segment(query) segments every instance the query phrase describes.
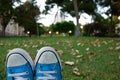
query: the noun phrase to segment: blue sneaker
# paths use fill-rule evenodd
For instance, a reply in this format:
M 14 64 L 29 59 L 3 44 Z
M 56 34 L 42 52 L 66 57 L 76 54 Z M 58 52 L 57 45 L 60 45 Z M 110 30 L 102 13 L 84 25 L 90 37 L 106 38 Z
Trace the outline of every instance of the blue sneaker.
M 44 47 L 40 49 L 37 54 L 35 60 L 35 74 L 36 80 L 62 80 L 61 70 L 61 66 L 60 59 L 58 55 L 54 49 L 50 47 Z
M 34 69 L 33 64 L 33 62 L 31 58 L 28 54 L 27 52 L 22 49 L 18 48 L 11 50 L 8 54 L 6 58 L 6 76 L 7 80 L 33 80 L 34 79 L 33 74 Z

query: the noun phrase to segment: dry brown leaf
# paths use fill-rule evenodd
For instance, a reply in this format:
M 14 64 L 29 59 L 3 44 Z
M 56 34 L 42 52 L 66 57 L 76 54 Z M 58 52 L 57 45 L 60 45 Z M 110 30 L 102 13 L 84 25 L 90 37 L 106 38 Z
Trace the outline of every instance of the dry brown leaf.
M 66 61 L 65 63 L 66 65 L 70 65 L 71 66 L 75 64 L 75 62 L 71 61 Z
M 92 52 L 88 52 L 88 54 L 96 56 L 96 53 Z
M 120 42 L 119 42 L 115 44 L 117 45 L 116 46 L 120 45 Z
M 26 44 L 22 45 L 25 47 L 28 47 L 28 45 Z
M 120 59 L 120 55 L 118 58 Z
M 43 44 L 43 41 L 38 40 L 37 43 L 38 44 Z
M 116 51 L 120 50 L 120 46 L 118 46 L 115 48 L 115 52 Z
M 111 50 L 109 51 L 113 50 L 113 47 L 108 47 L 108 50 Z
M 112 65 L 116 62 L 114 61 L 110 61 L 109 64 Z
M 102 42 L 106 45 L 109 44 L 105 41 Z
M 57 52 L 61 55 L 63 55 L 63 50 L 57 50 Z
M 83 58 L 85 56 L 83 55 L 79 55 L 75 57 L 79 58 Z
M 37 45 L 33 45 L 32 48 L 37 48 L 39 46 Z
M 75 62 L 76 64 L 79 63 L 79 60 L 76 60 Z
M 80 76 L 80 72 L 78 68 L 76 67 L 74 68 L 73 69 L 73 74 L 78 75 L 76 76 Z
M 81 44 L 82 43 L 77 43 L 77 46 L 80 46 Z
M 91 48 L 86 48 L 86 51 L 89 51 L 90 49 Z
M 79 50 L 75 50 L 76 53 L 79 53 Z
M 59 39 L 58 44 L 62 44 L 63 42 L 64 41 L 60 40 Z
M 1 43 L 0 42 L 0 46 L 3 46 L 5 44 Z
M 96 47 L 100 47 L 101 45 L 99 39 L 96 40 L 90 43 L 92 44 L 92 45 Z

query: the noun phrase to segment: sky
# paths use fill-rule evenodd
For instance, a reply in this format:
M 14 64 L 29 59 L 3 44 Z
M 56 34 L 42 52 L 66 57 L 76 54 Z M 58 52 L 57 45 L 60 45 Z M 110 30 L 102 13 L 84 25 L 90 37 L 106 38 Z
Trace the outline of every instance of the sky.
M 46 15 L 40 15 L 41 19 L 40 18 L 38 22 L 40 22 L 44 24 L 46 26 L 47 26 L 51 25 L 54 21 L 56 12 L 58 11 L 57 7 L 54 7 L 54 9 L 52 9 L 50 13 L 52 14 Z M 83 25 L 87 23 L 90 23 L 91 21 L 91 17 L 90 16 L 86 14 L 82 14 L 80 19 L 79 22 Z M 40 6 L 40 10 L 42 11 L 44 9 L 45 3 L 46 0 L 37 0 L 37 5 Z M 76 18 L 71 17 L 68 13 L 66 18 L 65 16 L 65 20 L 68 21 L 73 21 L 76 25 Z
M 49 26 L 50 25 L 54 22 L 55 17 L 55 13 L 56 14 L 58 10 L 57 7 L 54 7 L 50 12 L 50 14 L 46 15 L 40 14 L 40 19 L 37 21 L 39 22 L 45 25 L 45 26 Z M 91 16 L 87 15 L 88 14 L 83 13 L 80 18 L 79 21 L 80 24 L 84 25 L 88 23 L 91 23 Z M 37 2 L 37 4 L 40 9 L 41 12 L 44 8 L 45 4 L 45 2 L 46 0 L 36 0 Z M 71 17 L 68 13 L 66 18 L 65 16 L 65 20 L 68 21 L 73 21 L 76 26 L 76 18 L 74 17 L 75 18 Z M 102 10 L 105 10 L 100 8 L 99 7 L 100 12 Z M 27 0 L 22 0 L 22 2 L 25 2 Z M 105 16 L 104 13 L 103 16 Z

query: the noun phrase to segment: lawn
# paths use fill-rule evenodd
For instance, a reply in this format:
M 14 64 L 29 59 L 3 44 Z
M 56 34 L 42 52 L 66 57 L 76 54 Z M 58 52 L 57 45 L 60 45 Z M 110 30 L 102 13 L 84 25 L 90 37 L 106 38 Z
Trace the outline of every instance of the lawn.
M 12 49 L 17 47 L 25 49 L 30 55 L 32 58 L 34 60 L 37 50 L 44 46 L 50 46 L 55 48 L 59 55 L 61 59 L 62 65 L 62 75 L 63 79 L 61 80 L 119 80 L 120 78 L 120 38 L 105 38 L 87 37 L 78 37 L 80 38 L 72 37 L 62 37 L 58 36 L 60 37 L 14 37 L 16 38 L 12 37 L 0 38 L 0 80 L 5 80 L 5 58 L 7 53 Z

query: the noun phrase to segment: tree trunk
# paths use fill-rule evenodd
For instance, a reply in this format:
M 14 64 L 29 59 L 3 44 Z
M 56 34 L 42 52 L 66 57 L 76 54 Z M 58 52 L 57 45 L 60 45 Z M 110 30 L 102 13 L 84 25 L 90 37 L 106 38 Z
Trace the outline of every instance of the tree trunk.
M 7 25 L 2 25 L 2 35 L 0 36 L 5 36 L 5 30 Z
M 3 24 L 2 25 L 3 21 L 3 18 L 0 14 L 0 23 L 2 27 L 2 30 L 0 36 L 5 36 L 5 28 Z
M 73 0 L 73 2 L 75 13 L 77 25 L 75 31 L 75 36 L 78 37 L 80 36 L 80 32 L 79 27 L 80 27 L 79 22 L 79 15 L 77 3 L 77 0 Z
M 110 7 L 111 14 L 110 21 L 109 32 L 107 33 L 111 36 L 113 34 L 112 31 L 113 24 L 113 20 L 112 15 L 113 17 L 112 10 L 112 0 L 111 0 Z

